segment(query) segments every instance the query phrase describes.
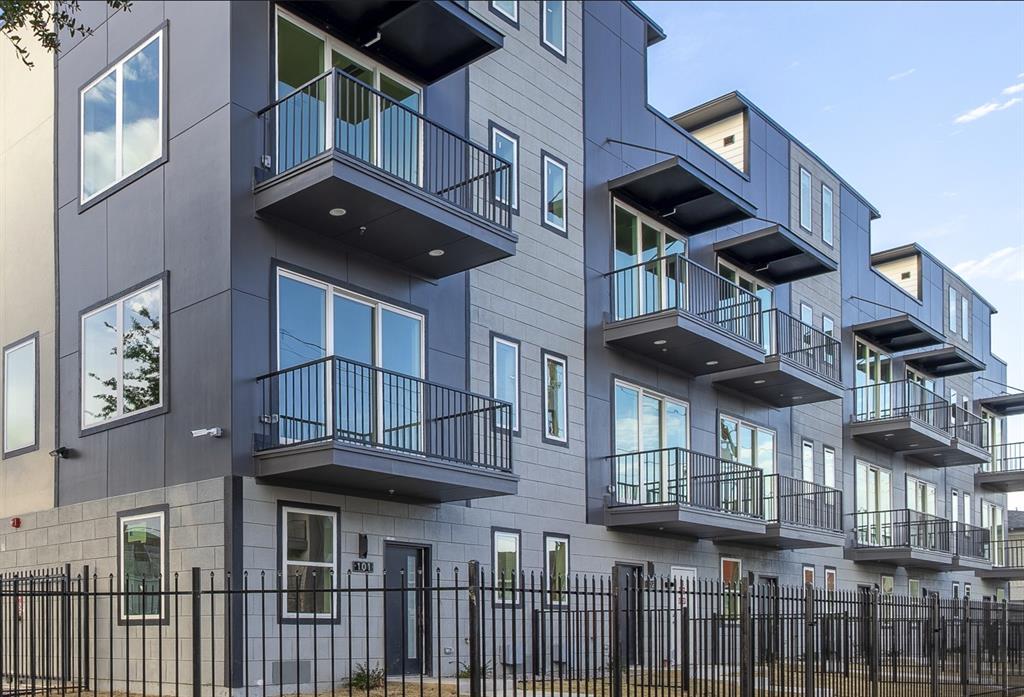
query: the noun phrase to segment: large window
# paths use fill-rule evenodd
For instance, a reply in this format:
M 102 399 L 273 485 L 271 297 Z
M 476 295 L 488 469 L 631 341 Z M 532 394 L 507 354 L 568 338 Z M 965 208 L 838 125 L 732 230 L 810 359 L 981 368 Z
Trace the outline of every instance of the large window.
M 666 308 L 678 306 L 685 310 L 685 297 L 677 297 L 679 290 L 686 287 L 685 268 L 679 265 L 676 255 L 686 255 L 687 240 L 667 227 L 619 201 L 613 203 L 614 229 L 614 265 L 617 270 L 633 268 L 631 271 L 616 275 L 615 302 L 616 320 L 656 312 Z
M 165 509 L 145 512 L 123 514 L 118 516 L 119 528 L 119 583 L 124 593 L 121 603 L 121 618 L 128 620 L 148 620 L 162 618 L 160 592 L 166 590 L 167 561 L 166 516 Z
M 512 404 L 511 429 L 514 433 L 519 431 L 520 387 L 520 377 L 519 360 L 520 346 L 519 342 L 495 335 L 492 339 L 492 397 Z M 509 424 L 498 423 L 499 428 L 509 429 Z
M 164 147 L 164 33 L 162 29 L 82 89 L 80 95 L 80 197 L 83 204 L 162 158 Z
M 686 455 L 675 450 L 689 447 L 689 417 L 687 404 L 626 383 L 616 382 L 614 396 L 614 424 L 615 449 L 618 456 L 617 483 L 618 493 L 623 502 L 648 503 L 678 500 L 686 501 L 689 476 Z
M 864 544 L 887 546 L 892 542 L 891 495 L 891 472 L 858 459 L 856 463 L 856 477 L 855 504 L 856 508 L 855 531 L 859 543 Z
M 800 183 L 799 200 L 799 218 L 800 226 L 810 232 L 812 228 L 812 182 L 810 172 L 801 167 L 799 170 Z
M 776 433 L 772 430 L 752 424 L 731 416 L 721 415 L 719 427 L 719 457 L 724 460 L 758 468 L 763 472 L 763 496 L 764 514 L 767 519 L 774 519 L 776 514 L 775 487 L 774 477 L 768 476 L 776 474 Z M 724 502 L 738 503 L 741 495 L 736 478 L 726 479 L 722 484 L 721 496 Z
M 568 599 L 567 591 L 569 590 L 569 537 L 562 535 L 547 534 L 544 538 L 545 549 L 544 572 L 549 588 L 548 600 L 549 604 L 557 605 L 566 604 Z
M 335 510 L 281 506 L 281 572 L 285 576 L 286 600 L 283 612 L 285 617 L 332 618 L 335 613 L 332 601 L 332 592 L 337 576 L 337 547 L 338 515 Z
M 561 161 L 544 152 L 542 156 L 542 172 L 543 213 L 542 224 L 560 233 L 567 234 L 567 166 Z
M 933 484 L 907 476 L 907 508 L 913 511 L 932 515 L 936 515 L 936 488 Z
M 563 58 L 565 56 L 566 28 L 566 4 L 564 0 L 543 0 L 541 4 L 542 14 L 542 44 Z
M 514 211 L 518 211 L 518 175 L 519 153 L 519 141 L 517 137 L 497 126 L 492 124 L 490 132 L 490 140 L 491 152 L 500 159 L 509 164 L 510 168 L 508 172 L 495 177 L 495 186 L 494 197 L 499 203 L 506 204 Z
M 3 456 L 8 457 L 35 449 L 38 445 L 38 345 L 36 335 L 8 346 L 3 352 Z
M 545 440 L 553 441 L 563 444 L 568 443 L 567 430 L 567 363 L 565 357 L 543 351 L 542 355 L 543 377 L 543 394 L 545 427 L 544 434 Z
M 81 321 L 81 360 L 82 428 L 87 429 L 118 419 L 152 411 L 163 405 L 163 384 L 164 281 L 158 281 L 83 314 Z
M 890 356 L 876 348 L 858 339 L 855 348 L 855 376 L 856 414 L 860 419 L 877 418 L 888 418 L 891 407 L 891 398 L 892 362 Z
M 822 200 L 822 238 L 825 243 L 829 245 L 834 245 L 834 221 L 833 198 L 833 192 L 828 186 L 823 183 L 821 188 Z
M 948 287 L 948 330 L 950 334 L 957 334 L 957 325 L 958 295 L 956 289 L 952 287 Z
M 775 354 L 779 349 L 774 331 L 775 326 L 769 313 L 764 312 L 774 307 L 774 289 L 750 274 L 720 259 L 717 265 L 719 275 L 743 289 L 755 295 L 759 300 L 762 313 L 761 330 L 762 343 L 767 353 Z M 722 293 L 735 293 L 735 289 L 723 288 Z
M 515 602 L 515 595 L 513 589 L 520 587 L 520 533 L 516 531 L 494 529 L 493 534 L 493 566 L 496 584 L 502 589 L 498 597 L 498 602 L 511 604 Z

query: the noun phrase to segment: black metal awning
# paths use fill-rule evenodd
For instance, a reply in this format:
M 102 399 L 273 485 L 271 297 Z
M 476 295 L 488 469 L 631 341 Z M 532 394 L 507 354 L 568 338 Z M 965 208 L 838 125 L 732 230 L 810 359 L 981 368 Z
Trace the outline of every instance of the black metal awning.
M 884 350 L 891 353 L 934 346 L 943 343 L 942 335 L 919 319 L 909 314 L 900 314 L 886 318 L 858 324 L 851 328 L 854 332 Z
M 839 264 L 783 225 L 777 224 L 766 228 L 724 240 L 715 244 L 714 249 L 718 254 L 744 269 L 775 284 L 781 284 L 803 279 L 837 270 Z
M 285 3 L 288 8 L 359 49 L 423 84 L 431 84 L 503 46 L 503 35 L 464 7 L 450 0 L 310 0 Z
M 983 407 L 989 411 L 1001 416 L 1012 416 L 1024 414 L 1024 392 L 1000 395 L 977 400 L 979 405 Z
M 682 158 L 674 156 L 661 162 L 610 181 L 608 187 L 613 193 L 623 195 L 657 216 L 672 223 L 685 233 L 696 234 L 755 217 L 756 207 L 736 193 Z
M 959 347 L 949 345 L 938 348 L 924 351 L 906 356 L 905 363 L 909 366 L 935 377 L 944 377 L 985 370 L 985 364 Z

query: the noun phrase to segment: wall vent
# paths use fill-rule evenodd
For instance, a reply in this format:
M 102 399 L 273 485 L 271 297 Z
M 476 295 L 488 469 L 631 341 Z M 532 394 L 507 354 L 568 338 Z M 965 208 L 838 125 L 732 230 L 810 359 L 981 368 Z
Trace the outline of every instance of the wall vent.
M 723 146 L 729 146 L 735 144 L 735 135 L 727 135 L 723 140 Z

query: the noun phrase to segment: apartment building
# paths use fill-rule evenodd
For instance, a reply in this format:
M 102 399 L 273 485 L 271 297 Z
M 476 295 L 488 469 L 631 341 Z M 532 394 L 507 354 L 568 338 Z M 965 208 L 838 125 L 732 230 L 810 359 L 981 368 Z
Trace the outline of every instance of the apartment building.
M 217 574 L 283 576 L 305 589 L 332 574 L 425 575 L 476 559 L 496 573 L 660 575 L 907 593 L 999 597 L 1024 566 L 1005 541 L 1006 492 L 1024 490 L 1018 449 L 1005 443 L 1005 419 L 1024 410 L 1024 396 L 1007 392 L 1005 364 L 990 350 L 993 307 L 944 264 L 918 245 L 872 253 L 871 224 L 879 212 L 831 167 L 743 95 L 733 92 L 672 117 L 657 112 L 645 95 L 647 49 L 666 35 L 631 2 L 491 1 L 390 3 L 366 2 L 145 2 L 115 13 L 98 1 L 81 4 L 91 35 L 64 38 L 54 71 L 53 139 L 56 279 L 41 272 L 23 280 L 4 246 L 3 289 L 16 282 L 41 298 L 0 297 L 27 317 L 3 336 L 5 345 L 38 332 L 41 395 L 54 384 L 55 408 L 37 396 L 36 443 L 0 463 L 21 527 L 0 531 L 0 569 L 24 570 L 62 563 L 121 578 L 165 579 L 196 567 Z M 5 409 L 25 415 L 25 389 L 5 383 Z M 316 609 L 284 606 L 280 619 L 299 623 Z M 23 484 L 23 461 L 40 481 Z M 386 625 L 408 614 L 381 610 Z

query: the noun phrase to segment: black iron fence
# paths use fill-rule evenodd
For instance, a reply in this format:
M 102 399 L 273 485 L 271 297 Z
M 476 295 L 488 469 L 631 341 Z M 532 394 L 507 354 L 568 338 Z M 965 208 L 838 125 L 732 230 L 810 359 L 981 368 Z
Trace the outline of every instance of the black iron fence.
M 469 466 L 511 470 L 511 405 L 491 398 L 428 382 L 421 379 L 334 356 L 277 371 L 257 379 L 260 396 L 260 415 L 255 446 L 257 451 L 321 441 L 331 441 L 414 454 Z
M 264 142 L 264 162 L 260 172 L 264 180 L 287 172 L 329 152 L 335 152 L 363 163 L 452 204 L 482 219 L 507 229 L 511 222 L 511 165 L 488 151 L 420 113 L 422 94 L 395 82 L 387 87 L 389 94 L 374 88 L 340 69 L 334 68 L 305 83 L 260 111 Z
M 823 378 L 836 383 L 841 383 L 841 344 L 837 339 L 817 329 L 806 324 L 789 314 L 778 309 L 768 309 L 763 312 L 764 349 L 769 356 L 777 355 Z
M 760 301 L 756 295 L 727 279 L 679 254 L 661 257 L 613 271 L 609 274 L 612 318 L 616 321 L 629 319 L 674 309 L 717 327 L 734 336 L 756 344 L 761 344 L 762 326 Z
M 0 691 L 5 695 L 227 695 L 308 695 L 469 697 L 531 695 L 770 697 L 833 695 L 837 697 L 936 697 L 1024 692 L 1024 606 L 1000 602 L 885 595 L 874 589 L 842 590 L 757 583 L 750 578 L 728 583 L 677 576 L 651 577 L 621 566 L 610 576 L 547 577 L 529 572 L 501 578 L 471 562 L 468 567 L 394 574 L 286 579 L 270 574 L 222 576 L 199 572 L 123 591 L 113 578 L 63 572 L 6 577 L 0 583 Z M 130 610 L 151 604 L 158 610 L 143 617 Z

